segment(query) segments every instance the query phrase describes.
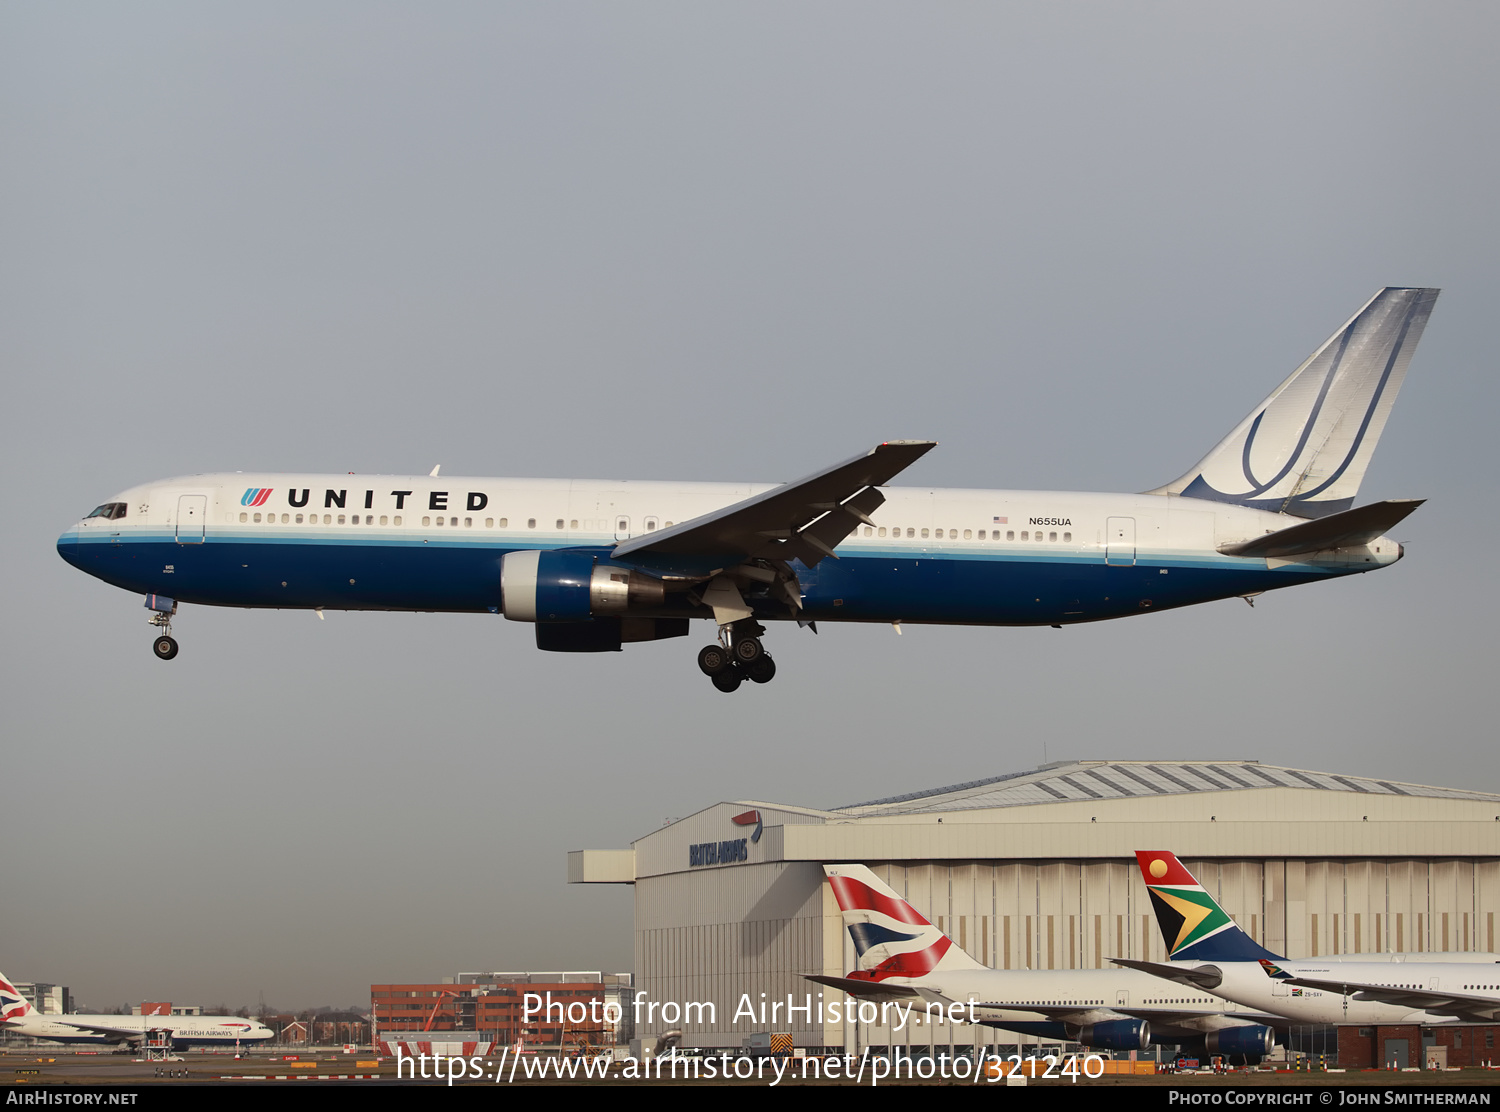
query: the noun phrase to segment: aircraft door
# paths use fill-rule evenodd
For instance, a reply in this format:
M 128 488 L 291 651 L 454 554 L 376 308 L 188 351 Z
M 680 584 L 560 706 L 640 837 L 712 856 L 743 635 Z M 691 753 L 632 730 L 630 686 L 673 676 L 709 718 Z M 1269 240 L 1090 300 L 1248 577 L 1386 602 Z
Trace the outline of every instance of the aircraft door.
M 1136 560 L 1136 523 L 1134 518 L 1126 517 L 1109 517 L 1106 524 L 1106 561 L 1107 565 L 1128 566 L 1134 565 Z
M 1123 1008 L 1129 1006 L 1129 993 L 1126 991 L 1117 991 L 1117 1007 Z
M 178 500 L 176 524 L 176 539 L 178 544 L 199 544 L 204 543 L 207 511 L 207 495 L 181 495 Z
M 598 508 L 599 514 L 604 517 L 606 531 L 612 532 L 615 540 L 619 542 L 629 539 L 632 535 L 630 514 L 624 505 L 625 492 L 621 491 L 602 492 L 599 499 Z

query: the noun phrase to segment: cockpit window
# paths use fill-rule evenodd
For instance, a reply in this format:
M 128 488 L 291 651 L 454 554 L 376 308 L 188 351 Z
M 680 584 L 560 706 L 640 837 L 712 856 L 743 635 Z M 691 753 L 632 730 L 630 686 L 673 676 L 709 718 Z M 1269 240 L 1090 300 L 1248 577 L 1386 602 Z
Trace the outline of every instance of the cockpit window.
M 110 520 L 123 518 L 126 514 L 126 504 L 121 502 L 102 504 L 87 515 L 86 519 L 100 517 Z

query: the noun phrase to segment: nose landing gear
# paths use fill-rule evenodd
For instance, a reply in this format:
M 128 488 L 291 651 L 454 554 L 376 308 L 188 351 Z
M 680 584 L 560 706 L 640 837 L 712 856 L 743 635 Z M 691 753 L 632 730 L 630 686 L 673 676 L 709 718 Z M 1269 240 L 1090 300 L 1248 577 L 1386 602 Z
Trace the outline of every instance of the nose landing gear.
M 147 622 L 162 631 L 153 641 L 153 650 L 156 656 L 163 660 L 170 660 L 176 657 L 179 651 L 179 644 L 171 635 L 171 619 L 175 614 L 177 606 L 175 600 L 155 595 L 147 595 L 145 606 L 152 611 Z
M 768 683 L 775 675 L 777 667 L 760 640 L 765 628 L 752 620 L 744 620 L 720 627 L 720 644 L 706 646 L 698 655 L 698 665 L 718 690 L 727 693 L 737 690 L 746 679 L 759 684 Z

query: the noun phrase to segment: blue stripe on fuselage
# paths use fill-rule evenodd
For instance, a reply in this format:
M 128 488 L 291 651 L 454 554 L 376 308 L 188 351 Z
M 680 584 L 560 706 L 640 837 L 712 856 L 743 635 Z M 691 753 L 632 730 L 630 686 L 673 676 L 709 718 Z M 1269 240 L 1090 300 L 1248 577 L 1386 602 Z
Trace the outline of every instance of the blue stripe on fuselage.
M 178 543 L 171 533 L 65 534 L 57 548 L 66 561 L 109 583 L 140 594 L 161 593 L 187 603 L 249 607 L 485 612 L 500 605 L 500 564 L 508 551 L 574 548 L 608 561 L 611 548 L 543 534 L 498 541 L 493 537 L 344 535 L 320 533 L 210 533 L 204 543 Z M 1101 555 L 1068 552 L 878 549 L 846 545 L 838 560 L 823 560 L 814 570 L 796 565 L 804 591 L 805 617 L 828 620 L 929 622 L 951 624 L 1068 624 L 1176 607 L 1365 570 L 1291 565 L 1269 571 L 1262 559 L 1141 553 L 1133 566 L 1105 565 Z M 783 608 L 769 602 L 756 610 L 762 620 L 787 617 Z

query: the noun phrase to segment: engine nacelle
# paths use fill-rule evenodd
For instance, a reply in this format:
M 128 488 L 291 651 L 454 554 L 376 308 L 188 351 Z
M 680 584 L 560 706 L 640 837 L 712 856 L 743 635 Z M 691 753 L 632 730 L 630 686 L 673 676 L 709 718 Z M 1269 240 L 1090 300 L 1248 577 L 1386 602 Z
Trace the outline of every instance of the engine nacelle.
M 1076 1040 L 1088 1047 L 1113 1050 L 1144 1050 L 1150 1046 L 1150 1029 L 1148 1021 L 1136 1019 L 1120 1019 L 1079 1026 Z
M 598 616 L 620 616 L 627 612 L 659 607 L 665 604 L 665 588 L 661 582 L 632 569 L 599 563 L 594 555 L 575 551 L 530 551 L 509 552 L 501 562 L 502 609 L 507 619 L 528 622 L 587 622 Z
M 1244 1025 L 1207 1032 L 1204 1038 L 1205 1049 L 1208 1054 L 1232 1055 L 1243 1055 L 1249 1057 L 1263 1057 L 1271 1052 L 1275 1044 L 1275 1030 L 1265 1025 Z

